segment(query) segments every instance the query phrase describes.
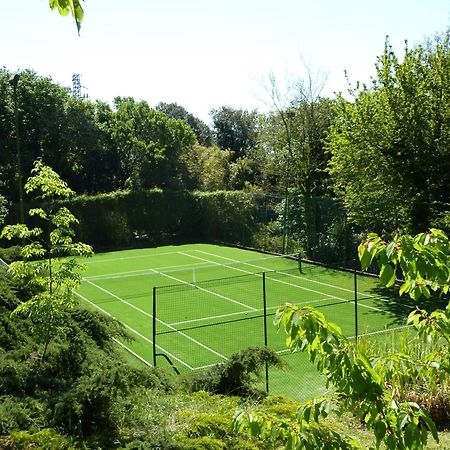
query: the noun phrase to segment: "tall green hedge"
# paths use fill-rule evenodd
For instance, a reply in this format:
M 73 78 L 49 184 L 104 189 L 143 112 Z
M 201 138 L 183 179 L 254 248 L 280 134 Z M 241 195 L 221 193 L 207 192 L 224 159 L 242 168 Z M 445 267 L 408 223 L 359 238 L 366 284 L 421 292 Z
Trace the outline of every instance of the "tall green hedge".
M 137 191 L 121 191 L 93 196 L 79 195 L 67 205 L 79 220 L 78 234 L 80 239 L 96 247 L 129 246 L 138 239 L 144 240 L 149 243 L 165 243 L 177 241 L 216 240 L 246 244 L 250 242 L 252 232 L 255 227 L 254 219 L 255 201 L 250 194 L 239 191 L 198 192 L 176 191 L 164 191 L 160 189 Z
M 328 198 L 314 198 L 306 199 L 294 193 L 289 194 L 287 220 L 284 219 L 286 209 L 284 197 L 258 192 L 229 191 L 197 192 L 152 189 L 146 190 L 120 191 L 92 196 L 83 195 L 75 197 L 65 204 L 80 221 L 77 231 L 79 240 L 93 245 L 95 249 L 117 248 L 138 245 L 157 245 L 184 242 L 208 242 L 217 241 L 248 246 L 270 251 L 294 253 L 300 251 L 302 255 L 322 262 L 347 265 L 353 261 L 358 236 L 346 220 L 345 212 L 336 202 Z M 13 206 L 7 219 L 8 223 L 17 223 L 18 210 Z

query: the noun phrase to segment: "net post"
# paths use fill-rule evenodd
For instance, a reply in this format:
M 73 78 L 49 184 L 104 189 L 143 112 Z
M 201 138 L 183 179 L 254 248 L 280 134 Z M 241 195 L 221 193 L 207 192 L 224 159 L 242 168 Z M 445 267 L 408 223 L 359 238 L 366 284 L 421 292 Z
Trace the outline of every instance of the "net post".
M 302 268 L 302 264 L 301 253 L 299 250 L 297 257 L 298 267 L 299 273 L 303 273 Z
M 157 364 L 156 359 L 156 307 L 156 288 L 154 285 L 153 290 L 153 298 L 152 319 L 152 328 L 153 356 L 153 365 L 155 368 Z
M 267 322 L 267 312 L 266 289 L 266 272 L 263 272 L 262 275 L 263 300 L 263 309 L 264 331 L 264 344 L 266 348 L 268 347 L 268 343 Z M 269 378 L 268 363 L 266 360 L 265 365 L 265 373 L 266 389 L 266 393 L 269 394 Z
M 358 342 L 358 294 L 357 275 L 357 271 L 358 270 L 354 269 L 354 299 L 355 319 L 355 339 L 356 345 Z

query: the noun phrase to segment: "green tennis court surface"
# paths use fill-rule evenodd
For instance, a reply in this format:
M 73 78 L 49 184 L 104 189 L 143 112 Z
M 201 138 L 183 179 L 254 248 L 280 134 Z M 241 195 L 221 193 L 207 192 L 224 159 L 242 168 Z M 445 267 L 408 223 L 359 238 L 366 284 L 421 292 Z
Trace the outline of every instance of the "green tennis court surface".
M 268 346 L 282 353 L 286 353 L 283 333 L 276 330 L 273 324 L 273 315 L 280 304 L 287 302 L 299 305 L 309 305 L 319 308 L 328 319 L 338 324 L 346 336 L 384 333 L 404 326 L 406 317 L 413 307 L 391 297 L 377 286 L 377 279 L 359 274 L 356 278 L 358 309 L 355 313 L 355 274 L 302 262 L 300 273 L 298 262 L 294 257 L 277 257 L 247 250 L 208 244 L 191 244 L 97 254 L 89 262 L 79 294 L 88 305 L 120 320 L 134 336 L 136 341 L 120 343 L 139 360 L 148 364 L 167 365 L 169 360 L 181 372 L 202 369 L 223 361 L 233 353 L 249 346 L 263 346 L 267 337 Z M 270 373 L 270 393 L 283 393 L 305 398 L 319 392 L 324 386 L 303 354 L 287 356 L 291 368 L 288 373 Z M 299 380 L 296 386 L 286 379 Z M 264 331 L 265 320 L 267 324 L 267 335 Z

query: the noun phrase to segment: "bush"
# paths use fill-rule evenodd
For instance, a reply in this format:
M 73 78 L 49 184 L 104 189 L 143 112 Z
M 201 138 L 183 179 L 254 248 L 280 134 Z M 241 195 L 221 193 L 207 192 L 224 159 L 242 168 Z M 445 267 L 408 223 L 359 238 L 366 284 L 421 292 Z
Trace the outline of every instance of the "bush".
M 0 447 L 4 450 L 40 449 L 53 450 L 86 450 L 90 448 L 78 440 L 71 437 L 58 434 L 54 429 L 44 429 L 35 433 L 28 431 L 13 432 L 8 436 L 4 438 L 0 438 Z
M 265 393 L 255 387 L 255 383 L 260 380 L 261 372 L 267 363 L 268 366 L 283 367 L 283 360 L 278 356 L 276 352 L 265 347 L 250 347 L 234 354 L 225 362 L 214 366 L 212 368 L 187 377 L 187 384 L 189 389 L 193 392 L 204 390 L 211 393 L 244 396 L 253 396 L 259 398 L 264 397 Z

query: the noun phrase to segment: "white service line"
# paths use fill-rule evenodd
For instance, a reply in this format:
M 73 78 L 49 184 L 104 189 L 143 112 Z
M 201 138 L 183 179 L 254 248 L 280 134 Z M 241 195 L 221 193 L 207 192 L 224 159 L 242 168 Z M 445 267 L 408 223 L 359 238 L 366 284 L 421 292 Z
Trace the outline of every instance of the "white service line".
M 96 275 L 85 277 L 86 280 L 99 280 L 106 279 L 125 278 L 129 276 L 142 276 L 147 275 L 153 271 L 160 271 L 167 270 L 176 272 L 177 271 L 182 271 L 181 267 L 182 268 L 187 268 L 192 269 L 192 264 L 181 264 L 183 265 L 167 266 L 159 267 L 151 269 L 148 268 L 130 271 L 120 272 L 109 274 Z M 207 264 L 205 261 L 204 265 L 206 266 Z M 202 268 L 202 265 L 197 267 Z
M 189 285 L 214 296 L 216 296 L 223 299 L 239 305 L 253 311 L 256 311 L 257 309 L 245 304 L 227 297 L 204 288 L 198 286 L 197 284 L 191 283 L 175 277 L 163 272 L 156 272 L 158 271 L 152 269 L 152 271 L 153 271 L 158 274 L 166 277 L 180 283 Z
M 170 323 L 170 325 L 175 326 L 193 323 L 205 321 L 225 318 L 238 315 L 245 315 L 249 313 L 246 310 L 237 312 L 219 315 L 187 320 L 183 321 Z M 328 297 L 326 298 L 319 299 L 312 301 L 300 303 L 295 303 L 295 301 L 289 302 L 294 305 L 302 307 L 331 300 Z M 279 306 L 266 307 L 267 311 L 271 310 L 275 310 L 279 308 Z M 263 313 L 264 309 L 257 309 L 253 312 L 258 312 Z M 215 325 L 218 323 L 214 323 L 211 325 Z M 251 320 L 254 317 L 250 317 Z
M 292 277 L 296 279 L 302 280 L 306 280 L 310 282 L 340 290 L 352 293 L 355 291 L 352 290 L 333 285 L 309 278 L 305 277 L 302 277 L 284 272 L 286 276 Z M 193 251 L 216 257 L 230 261 L 235 263 L 239 263 L 240 261 L 231 258 L 218 255 L 207 252 L 201 250 L 193 249 Z M 271 271 L 273 270 L 262 266 L 253 264 L 249 262 L 242 262 L 242 264 L 248 265 L 266 271 Z M 397 304 L 414 310 L 415 306 L 405 304 L 400 302 L 395 302 Z M 379 296 L 371 295 L 366 295 L 366 297 L 377 299 L 381 299 Z M 366 305 L 360 305 L 372 309 L 377 309 L 377 308 Z M 386 311 L 380 308 L 380 311 L 386 312 Z M 231 265 L 230 268 L 234 268 Z M 188 256 L 190 255 L 184 253 Z M 204 261 L 209 261 L 208 259 Z M 338 296 L 334 298 L 339 298 Z
M 93 264 L 99 263 L 103 264 L 107 263 L 111 261 L 116 261 L 132 259 L 144 258 L 160 256 L 165 255 L 170 255 L 177 254 L 180 252 L 178 251 L 174 251 L 170 252 L 158 253 L 154 253 L 143 255 L 139 255 L 122 257 L 112 258 L 105 258 L 101 259 L 102 255 L 98 255 L 98 259 L 91 260 L 88 264 Z
M 296 288 L 310 292 L 318 294 L 323 295 L 330 298 L 347 302 L 350 300 L 333 295 L 328 294 L 302 286 L 297 285 L 283 281 L 278 279 L 268 278 L 271 280 L 283 284 Z M 358 302 L 358 305 L 365 308 L 374 310 L 382 312 L 389 315 L 396 316 L 394 313 L 388 312 L 386 310 L 372 306 L 366 305 Z M 199 250 L 192 250 L 194 251 L 228 260 L 236 263 L 240 262 L 231 258 L 225 257 L 218 255 L 213 254 Z M 259 274 L 255 274 L 249 271 L 231 266 L 227 266 L 229 268 L 257 276 L 262 276 Z M 183 253 L 187 256 L 191 256 L 194 258 L 199 259 L 210 262 L 214 264 L 221 265 L 220 263 L 202 258 Z M 256 265 L 249 263 L 243 263 L 260 269 L 270 271 L 274 271 L 262 266 Z M 302 278 L 298 277 L 294 277 L 301 280 Z
M 178 330 L 172 326 L 164 322 L 157 318 L 155 320 L 161 324 L 167 327 L 173 331 L 179 334 L 195 343 L 201 347 L 209 351 L 226 360 L 229 359 L 224 356 L 193 338 Z M 135 309 L 141 313 L 153 318 L 153 316 L 145 311 L 126 301 L 120 297 L 88 280 L 84 280 L 86 281 L 98 289 L 108 294 L 131 307 Z

